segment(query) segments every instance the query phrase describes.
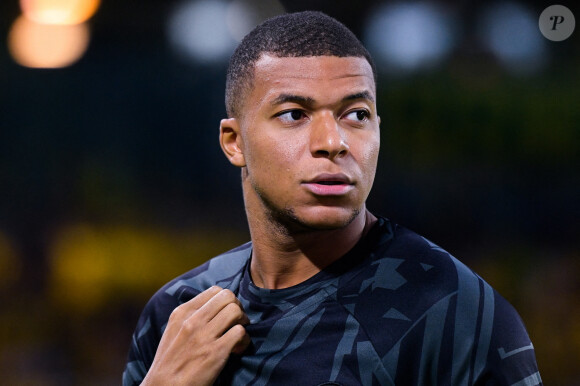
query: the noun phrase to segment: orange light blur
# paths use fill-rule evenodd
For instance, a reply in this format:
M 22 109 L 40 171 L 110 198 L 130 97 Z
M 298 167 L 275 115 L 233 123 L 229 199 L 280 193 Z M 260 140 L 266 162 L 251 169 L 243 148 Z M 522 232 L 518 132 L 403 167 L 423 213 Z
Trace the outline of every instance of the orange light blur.
M 45 24 L 70 25 L 83 23 L 93 16 L 97 10 L 100 4 L 100 0 L 20 0 L 21 9 L 27 18 L 38 23 Z
M 69 66 L 78 60 L 84 53 L 88 46 L 90 34 L 87 24 L 69 25 L 49 25 L 36 23 L 21 15 L 14 23 L 11 28 L 8 39 L 8 48 L 14 60 L 22 66 L 34 68 L 60 68 Z

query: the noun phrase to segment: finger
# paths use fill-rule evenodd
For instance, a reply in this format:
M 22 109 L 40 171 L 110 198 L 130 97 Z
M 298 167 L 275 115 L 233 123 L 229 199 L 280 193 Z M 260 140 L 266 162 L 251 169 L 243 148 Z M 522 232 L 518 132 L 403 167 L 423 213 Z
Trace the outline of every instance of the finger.
M 208 323 L 220 313 L 224 308 L 230 304 L 236 305 L 242 310 L 242 305 L 233 293 L 233 292 L 227 289 L 225 289 L 220 291 L 216 294 L 209 300 L 196 312 L 196 316 L 202 320 L 206 323 Z
M 236 324 L 231 328 L 215 342 L 222 346 L 225 351 L 226 349 L 228 353 L 240 354 L 248 347 L 251 342 L 251 340 L 245 329 L 242 325 Z
M 187 302 L 182 305 L 188 305 L 186 306 L 188 310 L 198 310 L 206 303 L 217 294 L 223 290 L 223 288 L 216 286 L 212 286 L 199 294 Z
M 168 323 L 164 335 L 169 335 L 168 338 L 178 333 L 184 321 L 188 319 L 208 301 L 223 289 L 217 286 L 213 286 L 199 294 L 187 302 L 182 304 L 174 309 L 170 315 Z
M 212 298 L 222 290 L 222 288 L 215 286 L 213 286 L 208 289 L 202 292 L 188 301 L 175 308 L 172 315 L 176 319 L 182 321 L 190 317 L 194 312 L 198 310 Z
M 237 324 L 246 325 L 250 322 L 247 316 L 238 304 L 230 303 L 223 308 L 207 325 L 207 333 L 216 338 L 220 337 L 233 326 Z

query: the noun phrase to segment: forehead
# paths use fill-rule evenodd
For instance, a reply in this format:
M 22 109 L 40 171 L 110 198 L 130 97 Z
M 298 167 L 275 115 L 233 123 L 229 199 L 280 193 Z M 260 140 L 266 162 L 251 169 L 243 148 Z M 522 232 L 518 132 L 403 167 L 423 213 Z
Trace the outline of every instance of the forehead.
M 277 97 L 281 93 L 295 93 L 313 98 L 317 100 L 338 97 L 345 93 L 368 91 L 374 96 L 375 92 L 375 83 L 371 66 L 365 58 L 353 57 L 320 56 L 304 57 L 277 57 L 263 54 L 255 64 L 254 71 L 253 91 L 250 98 L 257 98 L 261 101 Z

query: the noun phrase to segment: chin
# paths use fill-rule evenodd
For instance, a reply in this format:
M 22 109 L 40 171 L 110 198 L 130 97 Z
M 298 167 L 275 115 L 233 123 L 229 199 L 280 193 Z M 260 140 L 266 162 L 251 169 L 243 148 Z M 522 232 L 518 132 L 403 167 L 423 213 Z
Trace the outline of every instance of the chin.
M 302 225 L 305 228 L 311 230 L 331 230 L 344 228 L 353 222 L 356 217 L 360 214 L 361 210 L 360 208 L 352 208 L 325 206 L 321 206 L 317 207 L 312 207 L 301 210 L 292 210 L 294 223 Z

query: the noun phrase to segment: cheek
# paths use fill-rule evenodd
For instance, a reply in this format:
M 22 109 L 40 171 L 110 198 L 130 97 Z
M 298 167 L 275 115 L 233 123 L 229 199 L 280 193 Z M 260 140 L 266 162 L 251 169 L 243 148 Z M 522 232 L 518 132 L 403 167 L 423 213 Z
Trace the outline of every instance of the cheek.
M 294 171 L 293 166 L 297 163 L 300 146 L 297 141 L 285 140 L 282 138 L 262 135 L 249 143 L 245 150 L 246 160 L 250 174 L 260 174 L 264 178 L 276 178 L 280 179 L 293 176 Z
M 286 172 L 290 172 L 292 170 L 292 166 L 297 164 L 298 160 L 300 159 L 299 155 L 300 149 L 299 141 L 289 139 L 285 140 L 280 138 L 271 139 L 269 144 L 268 161 L 273 166 Z
M 365 145 L 361 153 L 361 158 L 364 169 L 364 173 L 370 177 L 371 181 L 373 180 L 377 165 L 380 146 L 380 137 L 377 135 L 370 138 L 365 141 Z
M 365 159 L 368 159 L 370 163 L 371 162 L 376 163 L 377 159 L 378 161 L 378 156 L 380 148 L 380 140 L 377 138 L 369 142 L 370 144 L 367 148 L 365 152 Z

